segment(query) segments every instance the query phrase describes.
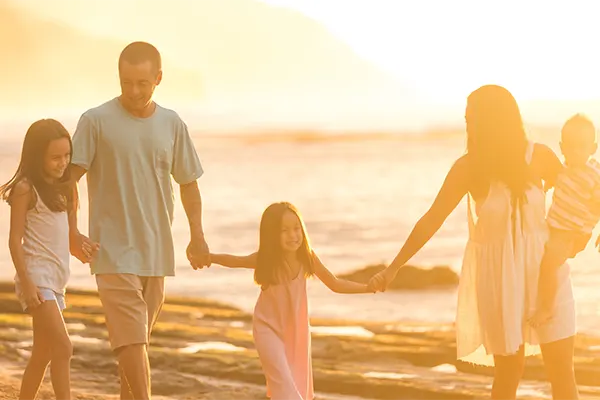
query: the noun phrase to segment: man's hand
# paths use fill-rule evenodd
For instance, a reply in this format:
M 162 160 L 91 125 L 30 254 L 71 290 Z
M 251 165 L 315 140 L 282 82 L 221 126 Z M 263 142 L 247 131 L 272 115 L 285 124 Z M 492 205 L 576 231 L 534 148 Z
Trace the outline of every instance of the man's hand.
M 192 238 L 186 250 L 186 254 L 189 261 L 194 270 L 201 269 L 205 267 L 210 267 L 210 251 L 205 239 L 203 235 L 199 237 Z
M 70 235 L 69 246 L 70 244 L 70 253 L 75 257 L 81 262 L 85 264 L 90 262 L 96 255 L 100 247 L 99 244 L 92 241 L 87 237 L 79 232 L 74 234 Z
M 202 201 L 199 189 L 196 181 L 180 186 L 182 203 L 190 225 L 191 240 L 186 250 L 186 254 L 191 266 L 195 269 L 200 269 L 210 266 L 210 260 L 209 249 L 204 237 L 202 226 Z

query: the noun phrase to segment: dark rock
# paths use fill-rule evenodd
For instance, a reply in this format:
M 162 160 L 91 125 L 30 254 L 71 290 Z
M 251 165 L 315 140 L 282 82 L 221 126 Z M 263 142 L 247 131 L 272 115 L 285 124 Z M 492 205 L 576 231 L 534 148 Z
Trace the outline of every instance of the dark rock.
M 454 287 L 458 284 L 459 276 L 449 266 L 436 266 L 432 268 L 424 268 L 408 265 L 404 265 L 399 271 L 396 277 L 388 288 L 392 290 L 415 290 L 437 288 Z M 361 283 L 367 283 L 371 277 L 385 268 L 385 265 L 380 264 L 365 267 L 365 268 L 340 276 L 341 278 Z

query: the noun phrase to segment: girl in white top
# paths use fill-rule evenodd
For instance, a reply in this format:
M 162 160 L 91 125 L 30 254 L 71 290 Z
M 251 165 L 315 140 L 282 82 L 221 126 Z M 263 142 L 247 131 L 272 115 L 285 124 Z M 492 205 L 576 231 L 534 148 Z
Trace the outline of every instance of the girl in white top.
M 65 307 L 65 290 L 69 276 L 69 235 L 68 212 L 76 206 L 76 189 L 66 173 L 71 157 L 72 149 L 70 135 L 60 123 L 49 118 L 32 123 L 25 136 L 19 168 L 11 180 L 0 188 L 0 197 L 11 205 L 9 248 L 16 270 L 15 287 L 18 298 L 24 310 L 33 316 L 33 345 L 32 354 L 24 373 L 21 386 L 20 399 L 34 399 L 42 382 L 47 366 L 51 361 L 51 376 L 56 398 L 61 399 L 70 399 L 70 363 L 72 347 L 61 312 Z M 83 237 L 78 241 L 83 243 L 84 262 L 88 262 L 99 247 Z
M 473 92 L 468 98 L 466 111 L 467 139 L 467 153 L 455 162 L 432 206 L 416 225 L 399 253 L 388 268 L 372 278 L 371 285 L 380 290 L 385 288 L 403 265 L 411 259 L 429 240 L 466 195 L 468 199 L 469 238 L 465 252 L 460 280 L 456 321 L 457 353 L 459 359 L 480 364 L 495 365 L 492 399 L 514 399 L 523 372 L 525 356 L 542 352 L 554 399 L 578 399 L 578 393 L 574 377 L 573 358 L 575 327 L 575 310 L 568 265 L 561 266 L 557 272 L 558 284 L 553 320 L 535 330 L 527 321 L 535 310 L 541 261 L 548 236 L 548 229 L 545 219 L 545 195 L 542 182 L 552 187 L 562 164 L 548 147 L 527 141 L 518 105 L 512 95 L 502 87 L 488 84 Z

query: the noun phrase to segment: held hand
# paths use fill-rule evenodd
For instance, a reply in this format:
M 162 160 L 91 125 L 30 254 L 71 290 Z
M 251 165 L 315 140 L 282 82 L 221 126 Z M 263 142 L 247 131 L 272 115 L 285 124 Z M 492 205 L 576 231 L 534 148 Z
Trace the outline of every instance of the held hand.
M 376 293 L 378 292 L 376 282 L 373 278 L 371 278 L 368 283 L 367 286 L 367 292 L 372 293 Z
M 385 280 L 383 276 L 383 271 L 375 275 L 369 280 L 368 285 L 369 289 L 375 291 L 373 292 L 381 291 L 381 292 L 385 291 Z
M 397 273 L 388 267 L 372 277 L 369 282 L 369 288 L 373 288 L 374 290 L 384 292 L 393 280 L 396 274 Z
M 86 236 L 85 235 L 81 235 L 82 239 L 82 247 L 84 254 L 86 257 L 88 261 L 86 262 L 90 262 L 94 259 L 98 252 L 100 248 L 100 244 L 96 242 L 94 242 Z
M 38 287 L 30 282 L 23 285 L 23 295 L 26 305 L 29 310 L 34 309 L 43 303 L 44 301 L 43 297 Z
M 91 262 L 96 255 L 100 247 L 99 244 L 92 241 L 87 237 L 82 234 L 78 233 L 70 236 L 70 253 L 74 256 L 81 262 L 85 264 Z
M 203 237 L 195 239 L 193 237 L 186 250 L 186 254 L 189 261 L 194 270 L 201 269 L 205 267 L 210 267 L 211 263 L 210 258 L 210 254 L 208 245 Z

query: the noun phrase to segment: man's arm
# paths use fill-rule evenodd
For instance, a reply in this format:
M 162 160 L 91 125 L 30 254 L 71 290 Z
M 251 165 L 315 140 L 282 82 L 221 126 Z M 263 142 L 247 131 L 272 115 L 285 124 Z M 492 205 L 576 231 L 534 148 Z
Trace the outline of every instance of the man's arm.
M 83 263 L 89 263 L 99 249 L 99 245 L 89 240 L 86 236 L 81 234 L 78 229 L 78 221 L 77 217 L 78 207 L 78 201 L 73 201 L 71 207 L 68 212 L 69 232 L 69 241 L 70 253 L 80 261 Z M 87 172 L 84 168 L 74 164 L 70 164 L 70 175 L 72 182 L 74 199 L 78 199 L 77 185 L 82 176 Z
M 94 114 L 90 111 L 83 114 L 79 120 L 72 139 L 73 151 L 71 162 L 69 169 L 70 177 L 75 194 L 77 190 L 77 185 L 82 176 L 91 168 L 94 163 L 99 132 L 98 125 L 95 121 Z M 84 263 L 90 262 L 92 258 L 99 249 L 99 245 L 90 241 L 87 237 L 79 232 L 77 221 L 78 202 L 74 202 L 69 212 L 68 216 L 69 224 L 70 253 Z
M 189 222 L 191 238 L 187 251 L 188 258 L 195 269 L 205 266 L 209 266 L 209 249 L 204 237 L 202 221 L 202 201 L 200 191 L 197 182 L 194 181 L 190 183 L 180 185 L 181 200 Z
M 204 238 L 202 222 L 202 201 L 197 181 L 203 174 L 203 170 L 193 142 L 186 125 L 178 116 L 177 118 L 174 147 L 173 162 L 171 173 L 174 179 L 180 186 L 181 200 L 189 222 L 190 227 L 191 239 L 186 251 L 188 260 L 194 269 L 200 268 L 210 265 L 209 249 Z
M 202 201 L 201 196 L 197 182 L 193 181 L 191 183 L 180 185 L 181 200 L 189 222 L 192 237 L 202 237 L 204 236 L 202 224 Z
M 69 230 L 70 236 L 77 235 L 79 234 L 78 227 L 77 222 L 78 224 L 77 216 L 78 202 L 74 201 L 68 215 L 69 223 Z M 80 166 L 73 164 L 69 164 L 71 179 L 73 183 L 73 190 L 76 192 L 78 183 L 82 177 L 87 171 Z M 78 198 L 78 194 L 74 192 L 74 198 Z

